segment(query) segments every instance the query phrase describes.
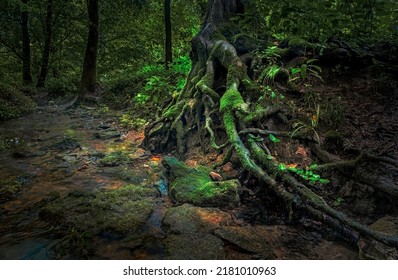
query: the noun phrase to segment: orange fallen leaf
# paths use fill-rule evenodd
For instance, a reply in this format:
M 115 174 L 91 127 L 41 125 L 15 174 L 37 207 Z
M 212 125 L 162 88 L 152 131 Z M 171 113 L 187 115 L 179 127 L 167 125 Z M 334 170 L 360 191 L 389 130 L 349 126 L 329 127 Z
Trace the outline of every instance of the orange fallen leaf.
M 161 159 L 161 156 L 157 155 L 153 155 L 151 158 L 151 161 L 157 162 L 161 161 L 162 157 Z
M 296 152 L 294 153 L 302 156 L 306 158 L 307 156 L 308 158 L 307 152 L 305 148 L 301 146 L 299 146 L 296 151 Z
M 291 163 L 293 164 L 288 164 L 284 165 L 287 166 L 285 167 L 289 169 L 290 168 L 295 168 L 299 165 L 295 163 Z
M 213 181 L 219 181 L 223 180 L 222 176 L 221 175 L 217 173 L 212 171 L 212 172 L 209 173 L 210 176 Z

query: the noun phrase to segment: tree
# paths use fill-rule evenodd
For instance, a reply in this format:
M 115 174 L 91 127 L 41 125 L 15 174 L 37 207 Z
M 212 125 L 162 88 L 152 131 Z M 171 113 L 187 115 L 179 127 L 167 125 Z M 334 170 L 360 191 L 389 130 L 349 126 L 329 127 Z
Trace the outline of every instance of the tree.
M 48 0 L 47 3 L 47 10 L 44 31 L 45 37 L 44 50 L 43 48 L 42 61 L 41 68 L 37 84 L 37 87 L 44 87 L 47 76 L 49 63 L 50 52 L 51 48 L 52 32 L 53 9 L 53 0 Z
M 98 9 L 98 0 L 87 0 L 87 7 L 89 22 L 89 29 L 86 49 L 84 59 L 79 96 L 77 101 L 81 101 L 84 97 L 86 92 L 95 92 L 95 90 L 97 79 L 97 58 L 99 39 L 99 35 L 98 26 L 99 22 Z
M 161 117 L 146 127 L 144 145 L 155 152 L 175 152 L 182 158 L 187 151 L 201 147 L 205 151 L 212 149 L 224 153 L 225 157 L 221 165 L 231 160 L 232 152 L 236 155 L 243 169 L 253 175 L 269 190 L 288 206 L 303 210 L 337 229 L 342 225 L 383 242 L 398 245 L 398 237 L 381 234 L 355 221 L 328 205 L 322 197 L 292 176 L 284 165 L 273 160 L 268 150 L 261 147 L 258 139 L 262 136 L 276 136 L 286 137 L 292 134 L 278 131 L 271 132 L 258 125 L 273 119 L 283 118 L 279 108 L 275 108 L 270 104 L 266 107 L 257 108 L 249 99 L 261 90 L 247 75 L 251 66 L 243 58 L 250 50 L 250 42 L 244 42 L 234 39 L 239 27 L 234 19 L 245 15 L 245 4 L 251 1 L 235 0 L 209 0 L 209 6 L 201 29 L 191 42 L 192 49 L 191 53 L 192 67 L 182 92 L 165 107 Z M 315 149 L 321 150 L 319 143 L 314 142 Z M 222 140 L 224 144 L 216 144 Z
M 22 45 L 22 61 L 23 63 L 22 67 L 23 79 L 23 83 L 24 85 L 28 85 L 32 84 L 31 67 L 31 57 L 30 40 L 28 24 L 29 20 L 28 6 L 28 0 L 22 0 L 23 6 L 22 5 L 21 18 L 21 23 Z
M 165 0 L 164 3 L 165 23 L 165 61 L 166 69 L 171 62 L 172 64 L 172 43 L 171 24 L 171 9 L 170 4 L 171 6 L 171 0 Z

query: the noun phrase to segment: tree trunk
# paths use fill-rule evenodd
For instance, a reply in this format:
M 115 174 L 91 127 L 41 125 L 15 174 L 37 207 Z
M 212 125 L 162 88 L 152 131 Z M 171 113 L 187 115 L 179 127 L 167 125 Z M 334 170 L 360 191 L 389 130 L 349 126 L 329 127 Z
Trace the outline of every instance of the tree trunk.
M 289 216 L 297 209 L 303 210 L 340 231 L 341 227 L 346 227 L 385 243 L 398 246 L 398 237 L 377 232 L 355 221 L 328 205 L 322 197 L 317 194 L 308 186 L 298 181 L 283 164 L 273 159 L 270 149 L 265 146 L 263 137 L 273 134 L 290 139 L 291 133 L 264 130 L 263 123 L 279 121 L 283 118 L 278 108 L 274 108 L 272 103 L 266 101 L 260 106 L 250 100 L 254 96 L 258 96 L 262 89 L 247 76 L 248 68 L 238 55 L 243 55 L 242 50 L 238 53 L 231 37 L 231 31 L 238 28 L 229 18 L 238 14 L 244 14 L 244 0 L 210 0 L 207 13 L 201 30 L 191 41 L 192 49 L 191 53 L 192 67 L 183 91 L 165 107 L 161 117 L 146 127 L 144 145 L 149 149 L 158 153 L 173 153 L 183 158 L 199 148 L 204 152 L 217 151 L 225 155 L 222 165 L 229 161 L 233 152 L 243 169 L 257 178 L 258 184 L 274 193 L 276 198 L 285 203 Z M 304 139 L 302 145 L 307 145 Z
M 30 43 L 30 39 L 28 27 L 29 15 L 27 8 L 28 0 L 22 0 L 23 5 L 23 9 L 21 13 L 21 20 L 22 42 L 22 60 L 23 64 L 22 68 L 23 78 L 23 84 L 26 85 L 31 85 L 32 83 L 31 68 L 31 58 Z
M 89 30 L 84 60 L 81 81 L 81 86 L 79 94 L 78 101 L 82 100 L 87 92 L 93 93 L 95 92 L 97 77 L 97 58 L 99 38 L 98 23 L 99 25 L 98 6 L 98 0 L 87 0 L 87 5 L 89 21 Z
M 172 43 L 171 22 L 171 0 L 165 0 L 164 2 L 165 8 L 164 6 L 165 18 L 165 62 L 166 70 L 172 62 Z
M 52 31 L 53 6 L 53 0 L 48 0 L 47 5 L 47 10 L 45 28 L 45 43 L 43 51 L 41 68 L 36 88 L 44 87 L 47 76 L 49 64 L 49 59 L 51 47 Z

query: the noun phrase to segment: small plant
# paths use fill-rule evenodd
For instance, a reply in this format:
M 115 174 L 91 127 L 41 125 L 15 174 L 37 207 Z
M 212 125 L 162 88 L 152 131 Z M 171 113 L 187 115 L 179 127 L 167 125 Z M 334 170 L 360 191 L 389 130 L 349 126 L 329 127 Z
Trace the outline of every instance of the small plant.
M 280 70 L 280 67 L 279 67 L 275 65 L 270 65 L 263 70 L 259 78 L 259 82 L 260 80 L 263 84 L 264 82 L 267 84 L 273 84 L 276 76 Z
M 342 202 L 343 204 L 344 200 L 344 199 L 340 197 L 337 197 L 335 201 L 334 201 L 332 205 L 336 207 L 340 206 Z
M 285 97 L 284 95 L 280 94 L 279 94 L 275 91 L 269 86 L 265 86 L 264 88 L 264 92 L 269 95 L 270 99 L 273 100 L 279 101 L 279 99 L 284 99 Z
M 313 172 L 313 170 L 319 165 L 315 164 L 311 165 L 311 166 L 304 169 L 297 168 L 296 166 L 292 165 L 293 166 L 288 166 L 284 165 L 284 168 L 298 175 L 302 178 L 308 181 L 313 183 L 318 182 L 322 184 L 327 184 L 331 181 L 327 180 L 329 179 L 321 178 L 321 176 Z M 279 170 L 281 170 L 280 167 Z
M 291 68 L 291 73 L 293 78 L 291 78 L 289 82 L 292 82 L 299 79 L 302 79 L 302 81 L 306 81 L 310 75 L 317 78 L 323 81 L 323 78 L 319 75 L 322 71 L 321 67 L 317 66 L 318 65 L 312 64 L 318 59 L 309 59 L 299 67 L 295 67 Z
M 269 134 L 269 138 L 273 143 L 277 143 L 281 141 L 280 140 L 272 134 Z
M 318 143 L 320 143 L 320 138 L 316 130 L 317 127 L 319 122 L 320 110 L 320 106 L 318 105 L 316 109 L 316 113 L 312 115 L 310 120 L 310 124 L 308 124 L 302 121 L 299 121 L 293 124 L 294 131 L 292 132 L 291 137 L 292 139 L 299 131 L 304 130 L 312 131 L 314 134 Z

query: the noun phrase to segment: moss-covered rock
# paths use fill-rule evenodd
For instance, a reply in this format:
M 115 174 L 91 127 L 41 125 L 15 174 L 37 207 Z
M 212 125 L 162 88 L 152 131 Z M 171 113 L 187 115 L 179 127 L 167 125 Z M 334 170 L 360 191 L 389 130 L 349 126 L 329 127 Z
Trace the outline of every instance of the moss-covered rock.
M 215 229 L 219 228 L 223 225 L 230 224 L 232 223 L 232 219 L 229 213 L 228 213 L 216 208 L 206 208 L 196 207 L 192 205 L 188 204 L 183 204 L 183 205 L 167 209 L 165 216 L 162 223 L 164 228 L 169 232 L 173 234 L 188 234 L 186 235 L 197 233 L 212 233 Z
M 123 188 L 115 190 L 101 190 L 94 192 L 73 191 L 66 196 L 47 203 L 40 211 L 40 217 L 57 225 L 68 227 L 72 226 L 82 231 L 86 231 L 94 233 L 105 232 L 111 232 L 123 234 L 135 232 L 142 227 L 152 212 L 153 208 L 153 198 L 158 195 L 157 189 L 140 186 L 130 185 Z
M 100 164 L 104 166 L 117 166 L 123 164 L 129 163 L 131 160 L 131 159 L 127 153 L 120 151 L 116 151 L 118 152 L 113 152 L 109 154 L 108 154 L 103 158 L 100 160 Z
M 6 88 L 0 84 L 0 121 L 19 117 L 34 111 L 37 107 L 37 104 L 29 97 L 25 95 L 22 91 L 10 88 Z
M 15 197 L 22 189 L 22 184 L 21 184 L 15 180 L 1 180 L 0 183 L 0 202 L 2 201 L 6 201 Z
M 212 207 L 225 207 L 229 208 L 237 206 L 239 203 L 239 198 L 238 191 L 240 184 L 238 180 L 233 180 L 213 182 L 209 174 L 212 169 L 202 166 L 198 166 L 194 168 L 190 168 L 184 163 L 172 157 L 164 157 L 163 164 L 167 170 L 168 177 L 170 181 L 169 190 L 170 194 L 175 201 L 182 203 L 192 203 L 199 206 Z

